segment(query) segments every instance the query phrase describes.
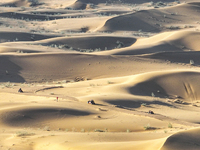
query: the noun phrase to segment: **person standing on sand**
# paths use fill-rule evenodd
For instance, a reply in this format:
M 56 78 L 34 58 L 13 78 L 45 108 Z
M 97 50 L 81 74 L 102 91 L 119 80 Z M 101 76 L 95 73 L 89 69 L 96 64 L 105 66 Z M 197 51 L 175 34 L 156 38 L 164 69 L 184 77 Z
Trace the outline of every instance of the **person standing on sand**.
M 57 98 L 57 103 L 58 101 L 58 96 Z

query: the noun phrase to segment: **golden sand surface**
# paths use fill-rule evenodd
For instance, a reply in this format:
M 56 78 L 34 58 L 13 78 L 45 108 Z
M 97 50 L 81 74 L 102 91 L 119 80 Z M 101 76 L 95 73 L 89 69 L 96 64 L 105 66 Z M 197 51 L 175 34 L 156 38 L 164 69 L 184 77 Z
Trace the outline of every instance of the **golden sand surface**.
M 0 142 L 0 150 L 133 150 L 200 150 L 200 130 L 199 126 L 200 120 L 200 43 L 200 25 L 199 21 L 200 11 L 200 2 L 196 0 L 165 1 L 155 0 L 150 1 L 146 0 L 0 0 L 0 7 Z M 87 103 L 93 99 L 95 104 Z M 17 92 L 21 88 L 23 92 Z

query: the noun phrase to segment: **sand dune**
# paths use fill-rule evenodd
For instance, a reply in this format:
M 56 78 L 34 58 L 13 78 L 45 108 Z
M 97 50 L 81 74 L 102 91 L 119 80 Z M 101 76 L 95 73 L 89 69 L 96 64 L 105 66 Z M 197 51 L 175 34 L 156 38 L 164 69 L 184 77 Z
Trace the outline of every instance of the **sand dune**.
M 165 42 L 158 42 L 160 43 L 145 45 L 136 46 L 138 45 L 134 46 L 134 45 L 130 47 L 118 49 L 113 50 L 104 52 L 97 52 L 97 54 L 102 55 L 102 54 L 105 55 L 105 54 L 108 55 L 136 55 L 149 54 L 163 52 L 169 52 L 173 51 L 177 52 L 182 51 L 182 49 L 175 46 L 167 43 Z
M 200 63 L 198 57 L 199 59 L 199 52 L 160 52 L 162 53 L 153 54 L 142 56 L 143 57 L 151 58 L 156 59 L 165 59 L 165 60 L 177 63 L 190 64 L 196 66 L 194 65 L 199 65 Z
M 182 30 L 184 31 L 169 32 L 165 32 L 154 36 L 149 38 L 143 39 L 138 40 L 136 44 L 135 42 L 135 45 L 149 45 L 153 43 L 165 42 L 180 48 L 194 50 L 198 50 L 199 48 L 197 44 L 197 42 L 199 38 L 199 32 L 188 30 Z
M 199 32 L 184 30 L 186 31 L 167 32 L 162 33 L 148 38 L 139 39 L 129 47 L 124 48 L 120 49 L 117 49 L 101 53 L 101 52 L 98 54 L 120 55 L 137 55 L 153 53 L 172 52 L 194 51 L 199 51 L 198 38 L 199 40 Z
M 108 50 L 113 49 L 117 47 L 127 47 L 133 44 L 136 40 L 135 38 L 111 36 L 73 36 L 75 37 L 54 38 L 47 40 L 39 41 L 38 44 L 49 45 L 54 44 L 64 46 L 65 49 L 69 49 L 83 51 L 85 50 L 86 52 L 92 50 L 90 51 L 95 51 Z
M 34 41 L 46 39 L 56 37 L 52 35 L 47 35 L 35 34 L 19 32 L 0 32 L 0 42 L 2 43 L 6 42 L 25 41 Z
M 110 3 L 119 3 L 119 4 L 123 3 L 121 4 L 125 3 L 129 3 L 138 4 L 146 3 L 149 1 L 145 0 L 138 1 L 136 0 L 120 0 L 122 1 L 112 0 L 107 1 L 105 0 L 100 0 L 96 2 L 95 2 L 91 0 L 77 0 L 78 2 L 81 1 L 79 2 L 89 3 L 93 3 L 97 4 L 102 3 L 107 3 L 105 2 Z M 155 2 L 159 2 L 159 0 L 153 0 L 152 2 L 157 3 Z M 167 2 L 173 2 L 175 1 L 169 0 L 164 1 Z
M 184 149 L 182 150 L 190 149 L 192 146 L 192 149 L 196 150 L 199 149 L 199 130 L 198 128 L 196 129 L 191 130 L 178 133 L 173 135 L 168 138 L 161 149 L 162 150 L 177 149 L 175 150 Z
M 150 24 L 140 19 L 139 17 L 135 16 L 134 17 L 135 13 L 126 15 L 123 16 L 115 17 L 106 21 L 106 22 L 103 28 L 100 29 L 100 31 L 132 31 L 132 30 L 136 31 L 141 30 L 145 32 L 157 32 L 159 31 L 158 28 L 157 28 Z
M 177 1 L 167 0 L 163 2 L 156 0 L 151 1 L 143 0 L 58 0 L 1 0 L 0 5 L 0 91 L 1 98 L 0 105 L 0 150 L 64 150 L 68 149 L 77 150 L 108 150 L 112 149 L 123 150 L 160 150 L 199 149 L 198 141 L 200 106 L 199 83 L 200 77 L 199 44 L 200 34 L 199 17 L 200 3 L 196 0 L 183 0 Z M 90 104 L 90 100 L 94 100 L 95 104 Z M 21 88 L 24 92 L 17 92 Z
M 32 14 L 22 13 L 18 12 L 20 13 L 6 12 L 2 12 L 4 13 L 0 13 L 0 17 L 7 18 L 18 19 L 25 20 L 23 19 L 32 21 L 34 20 L 38 20 L 43 21 L 50 20 L 61 19 L 65 16 L 50 16 L 50 17 L 45 15 L 39 14 L 41 15 Z
M 90 112 L 83 111 L 72 109 L 61 108 L 53 107 L 37 107 L 33 108 L 29 107 L 30 108 L 24 107 L 26 108 L 21 107 L 23 108 L 17 108 L 16 110 L 12 109 L 12 111 L 7 111 L 3 114 L 1 115 L 3 123 L 4 123 L 10 126 L 19 127 L 23 126 L 26 127 L 31 127 L 38 126 L 44 122 L 48 121 L 49 120 L 60 119 L 58 118 L 66 119 L 67 117 L 78 116 L 85 116 L 90 114 Z
M 129 75 L 135 74 L 158 69 L 162 70 L 169 69 L 175 67 L 184 68 L 188 68 L 191 66 L 184 66 L 179 64 L 175 64 L 167 65 L 168 61 L 161 65 L 157 62 L 153 60 L 143 59 L 137 57 L 117 56 L 99 56 L 87 54 L 81 54 L 59 53 L 55 54 L 55 52 L 50 54 L 18 54 L 13 56 L 11 55 L 2 55 L 2 66 L 1 75 L 2 73 L 1 81 L 7 81 L 23 82 L 24 80 L 33 82 L 38 81 L 43 81 L 66 80 L 68 81 L 75 80 L 76 77 L 83 78 L 83 80 L 98 78 L 107 77 L 115 77 L 118 72 L 118 76 Z M 149 68 L 147 64 L 153 67 L 154 69 Z M 9 67 L 3 65 L 7 63 Z M 103 73 L 107 71 L 107 74 Z M 19 78 L 21 80 L 15 80 Z M 24 78 L 22 81 L 20 78 Z M 136 64 L 140 64 L 139 66 Z
M 153 32 L 157 32 L 170 30 L 188 28 L 192 28 L 197 26 L 194 22 L 193 20 L 197 20 L 199 14 L 198 12 L 199 8 L 199 4 L 197 3 L 190 3 L 188 4 L 184 4 L 173 7 L 166 8 L 160 9 L 154 9 L 138 11 L 133 13 L 127 14 L 120 16 L 114 17 L 106 21 L 105 25 L 99 30 L 102 31 L 109 31 L 113 32 L 118 31 L 134 31 Z M 192 26 L 188 26 L 189 23 L 192 23 Z M 191 19 L 190 15 L 191 16 L 192 14 L 193 18 Z M 198 10 L 194 12 L 193 10 Z M 183 12 L 187 12 L 187 14 L 185 13 Z
M 183 99 L 187 99 L 189 102 L 191 98 L 193 100 L 198 100 L 199 98 L 198 92 L 195 91 L 195 89 L 198 89 L 198 80 L 199 72 L 163 72 L 160 74 L 158 73 L 157 75 L 155 74 L 152 75 L 148 74 L 145 80 L 145 76 L 139 77 L 140 80 L 143 79 L 143 81 L 135 84 L 134 86 L 129 89 L 130 92 L 136 95 L 144 95 L 144 94 L 150 96 L 152 92 L 157 94 L 154 94 L 159 96 L 157 97 L 179 97 Z M 135 80 L 138 81 L 137 77 Z
M 76 1 L 73 5 L 70 6 L 70 8 L 78 10 L 76 9 L 86 9 L 87 5 L 87 4 L 80 1 Z
M 2 6 L 6 6 L 15 7 L 26 6 L 30 6 L 31 3 L 27 2 L 29 1 L 19 0 L 14 0 L 16 1 L 11 0 L 11 2 L 8 2 L 1 5 Z

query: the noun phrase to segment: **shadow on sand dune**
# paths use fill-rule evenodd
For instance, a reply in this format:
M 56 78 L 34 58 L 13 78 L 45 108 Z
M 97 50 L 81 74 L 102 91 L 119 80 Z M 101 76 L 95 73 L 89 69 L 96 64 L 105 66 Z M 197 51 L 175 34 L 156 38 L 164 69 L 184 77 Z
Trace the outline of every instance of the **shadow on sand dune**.
M 74 117 L 81 116 L 86 116 L 91 114 L 90 112 L 73 109 L 64 108 L 52 107 L 47 108 L 43 107 L 45 108 L 31 108 L 21 109 L 13 111 L 8 111 L 1 115 L 2 121 L 6 124 L 10 126 L 33 126 L 39 123 L 39 122 L 41 123 L 48 120 L 55 119 L 60 119 L 60 118 L 64 119 L 65 117 L 74 116 Z
M 146 22 L 137 16 L 136 17 L 135 13 L 133 13 L 131 14 L 118 16 L 110 19 L 106 21 L 105 25 L 99 30 L 102 31 L 137 31 L 141 30 L 145 32 L 160 32 L 160 29 L 158 27 L 154 26 L 151 24 L 147 22 Z
M 146 101 L 142 101 L 138 100 L 138 101 L 125 100 L 121 99 L 122 100 L 110 100 L 104 101 L 113 105 L 117 105 L 117 107 L 124 108 L 137 108 L 141 107 L 142 104 L 146 104 L 145 105 L 150 107 L 152 105 L 159 105 L 172 107 L 173 105 L 163 102 L 159 101 L 152 101 L 150 102 Z
M 34 21 L 32 20 L 43 21 L 52 20 L 59 19 L 63 19 L 63 16 L 54 16 L 40 15 L 32 14 L 18 13 L 6 12 L 4 13 L 0 13 L 0 17 L 5 18 L 10 18 L 22 20 L 27 20 L 32 21 L 30 20 Z
M 121 1 L 117 0 L 100 0 L 96 1 L 92 0 L 77 0 L 77 2 L 88 3 L 98 4 L 103 3 L 109 3 L 107 4 L 111 3 L 109 4 L 117 3 L 122 4 L 126 3 L 133 4 L 140 4 L 148 2 L 145 0 L 138 0 L 140 1 L 136 0 L 119 0 Z M 165 2 L 174 2 L 174 0 L 165 0 Z M 152 2 L 157 3 L 155 2 L 160 2 L 160 0 L 152 0 Z
M 47 39 L 52 38 L 54 38 L 58 36 L 50 35 L 45 35 L 32 33 L 31 35 L 31 33 L 21 32 L 8 32 L 0 31 L 0 43 L 6 42 L 19 41 L 35 41 Z
M 146 55 L 140 57 L 142 57 L 154 59 L 165 60 L 167 60 L 171 62 L 177 63 L 181 63 L 190 64 L 190 60 L 193 60 L 194 61 L 194 65 L 200 65 L 200 59 L 199 61 L 200 53 L 199 51 L 184 51 L 182 52 L 162 52 Z
M 200 87 L 198 83 L 200 80 L 200 74 L 199 72 L 181 71 L 178 72 L 174 71 L 175 72 L 170 72 L 154 74 L 154 78 L 149 74 L 152 77 L 144 76 L 141 78 L 147 78 L 142 81 L 128 88 L 127 88 L 130 93 L 136 95 L 145 96 L 149 96 L 165 98 L 171 98 L 169 97 L 179 98 L 183 99 L 187 101 L 194 100 L 198 100 L 200 95 L 199 94 L 198 90 Z
M 4 55 L 0 56 L 0 82 L 25 82 L 25 79 L 18 74 L 20 74 L 20 70 L 22 69 L 21 67 L 12 62 L 8 56 L 2 56 Z

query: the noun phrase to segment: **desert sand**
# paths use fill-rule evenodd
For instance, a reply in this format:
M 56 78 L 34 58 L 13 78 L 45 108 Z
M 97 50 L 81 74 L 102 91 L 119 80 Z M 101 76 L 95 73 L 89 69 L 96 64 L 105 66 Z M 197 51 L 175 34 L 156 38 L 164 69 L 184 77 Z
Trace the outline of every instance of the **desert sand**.
M 150 1 L 146 0 L 0 0 L 0 132 L 0 150 L 109 150 L 113 149 L 118 150 L 200 150 L 200 130 L 199 126 L 200 120 L 200 41 L 200 2 L 196 0 L 165 1 L 155 0 Z M 96 104 L 87 104 L 93 99 Z M 21 88 L 23 92 L 17 92 Z

